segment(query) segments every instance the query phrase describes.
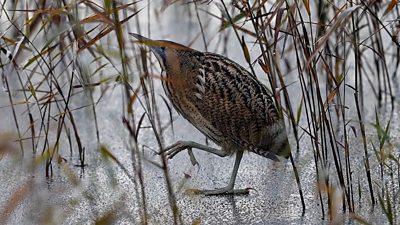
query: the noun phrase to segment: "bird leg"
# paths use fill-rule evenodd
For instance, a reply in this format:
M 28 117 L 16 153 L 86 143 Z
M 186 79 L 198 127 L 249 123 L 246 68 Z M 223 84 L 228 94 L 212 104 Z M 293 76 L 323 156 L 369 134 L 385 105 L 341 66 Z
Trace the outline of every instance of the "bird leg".
M 191 161 L 194 157 L 194 156 L 192 152 L 192 148 L 194 148 L 202 150 L 210 153 L 215 154 L 221 157 L 224 157 L 228 155 L 225 151 L 220 150 L 207 146 L 191 141 L 179 141 L 174 144 L 162 150 L 159 154 L 166 153 L 168 157 L 168 159 L 172 159 L 175 155 L 184 150 L 188 149 L 189 155 L 191 157 Z
M 214 195 L 235 195 L 240 194 L 238 195 L 245 194 L 249 194 L 249 190 L 247 189 L 234 189 L 234 186 L 237 174 L 241 160 L 243 155 L 243 151 L 238 151 L 236 154 L 235 162 L 234 166 L 229 183 L 226 187 L 212 190 L 202 190 L 194 189 L 190 190 L 195 194 Z
M 200 149 L 201 150 L 217 155 L 221 157 L 225 157 L 229 154 L 225 152 L 227 151 L 220 150 L 194 142 L 190 141 L 179 141 L 163 150 L 158 154 L 166 153 L 168 158 L 168 159 L 172 159 L 175 155 L 184 150 L 188 149 L 189 156 L 191 157 L 192 164 L 197 162 L 192 152 L 192 148 Z M 190 191 L 195 194 L 214 195 L 226 195 L 245 194 L 249 194 L 249 189 L 234 189 L 234 186 L 239 167 L 243 155 L 243 151 L 238 151 L 236 154 L 235 162 L 234 166 L 229 183 L 226 187 L 212 190 L 207 190 L 191 189 Z

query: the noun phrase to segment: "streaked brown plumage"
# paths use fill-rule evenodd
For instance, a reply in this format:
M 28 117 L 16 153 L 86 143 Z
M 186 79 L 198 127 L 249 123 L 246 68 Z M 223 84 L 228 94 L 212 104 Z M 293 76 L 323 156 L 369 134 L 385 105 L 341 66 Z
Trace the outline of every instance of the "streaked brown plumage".
M 238 167 L 244 150 L 248 150 L 265 157 L 276 160 L 278 155 L 286 158 L 291 154 L 283 119 L 276 110 L 274 103 L 265 86 L 240 65 L 225 57 L 217 54 L 197 51 L 182 45 L 168 41 L 154 41 L 135 34 L 131 34 L 140 41 L 148 45 L 159 61 L 164 73 L 163 84 L 166 94 L 178 112 L 206 136 L 220 146 L 221 150 L 216 149 L 193 142 L 180 141 L 164 150 L 171 158 L 179 152 L 186 149 L 196 148 L 222 156 L 226 156 L 237 153 L 234 169 L 228 187 L 220 189 L 199 191 L 199 193 L 210 194 L 224 194 L 247 193 L 247 190 L 233 188 Z

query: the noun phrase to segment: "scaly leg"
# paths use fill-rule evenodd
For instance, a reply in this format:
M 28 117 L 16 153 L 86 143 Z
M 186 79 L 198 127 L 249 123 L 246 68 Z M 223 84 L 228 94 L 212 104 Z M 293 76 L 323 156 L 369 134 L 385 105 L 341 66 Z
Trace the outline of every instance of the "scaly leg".
M 249 194 L 249 190 L 247 189 L 234 189 L 234 186 L 237 174 L 241 160 L 243 155 L 243 151 L 238 151 L 236 154 L 235 162 L 234 166 L 229 183 L 226 187 L 213 190 L 202 190 L 192 189 L 191 191 L 195 194 L 214 195 L 226 195 L 245 194 Z
M 172 159 L 175 155 L 184 150 L 188 149 L 189 155 L 191 158 L 192 164 L 198 162 L 194 157 L 192 152 L 192 148 L 196 148 L 210 153 L 215 154 L 221 157 L 225 157 L 228 155 L 224 150 L 220 150 L 191 141 L 178 141 L 178 142 L 168 147 L 160 152 L 159 154 L 166 153 L 169 159 Z M 226 195 L 245 194 L 249 194 L 249 189 L 234 189 L 234 186 L 239 167 L 243 155 L 243 151 L 238 151 L 236 154 L 235 162 L 234 166 L 229 183 L 226 187 L 213 190 L 207 190 L 191 189 L 190 191 L 195 194 L 214 195 Z

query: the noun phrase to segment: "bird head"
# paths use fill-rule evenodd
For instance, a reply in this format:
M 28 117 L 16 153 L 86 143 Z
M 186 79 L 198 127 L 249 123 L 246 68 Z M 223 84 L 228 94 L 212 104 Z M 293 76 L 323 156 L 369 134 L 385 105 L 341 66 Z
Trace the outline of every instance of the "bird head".
M 190 48 L 180 44 L 174 42 L 163 40 L 153 40 L 134 33 L 130 33 L 130 36 L 131 35 L 137 39 L 140 43 L 144 44 L 150 48 L 150 49 L 156 57 L 160 64 L 162 69 L 165 71 L 167 70 L 167 65 L 170 64 L 167 59 L 171 59 L 176 58 L 173 56 L 177 56 L 179 51 L 190 51 L 194 50 Z

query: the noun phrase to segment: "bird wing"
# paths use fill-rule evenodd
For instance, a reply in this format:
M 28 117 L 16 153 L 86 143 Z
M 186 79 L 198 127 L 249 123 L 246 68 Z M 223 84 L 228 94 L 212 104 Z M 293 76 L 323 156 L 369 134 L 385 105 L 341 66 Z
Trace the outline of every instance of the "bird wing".
M 197 74 L 196 81 L 191 99 L 198 111 L 207 123 L 211 127 L 236 144 L 242 147 L 251 148 L 258 146 L 268 126 L 279 120 L 279 116 L 275 107 L 273 101 L 266 88 L 253 76 L 241 66 L 225 57 L 210 53 L 205 53 L 203 60 L 200 64 Z M 205 128 L 198 128 L 201 130 Z

